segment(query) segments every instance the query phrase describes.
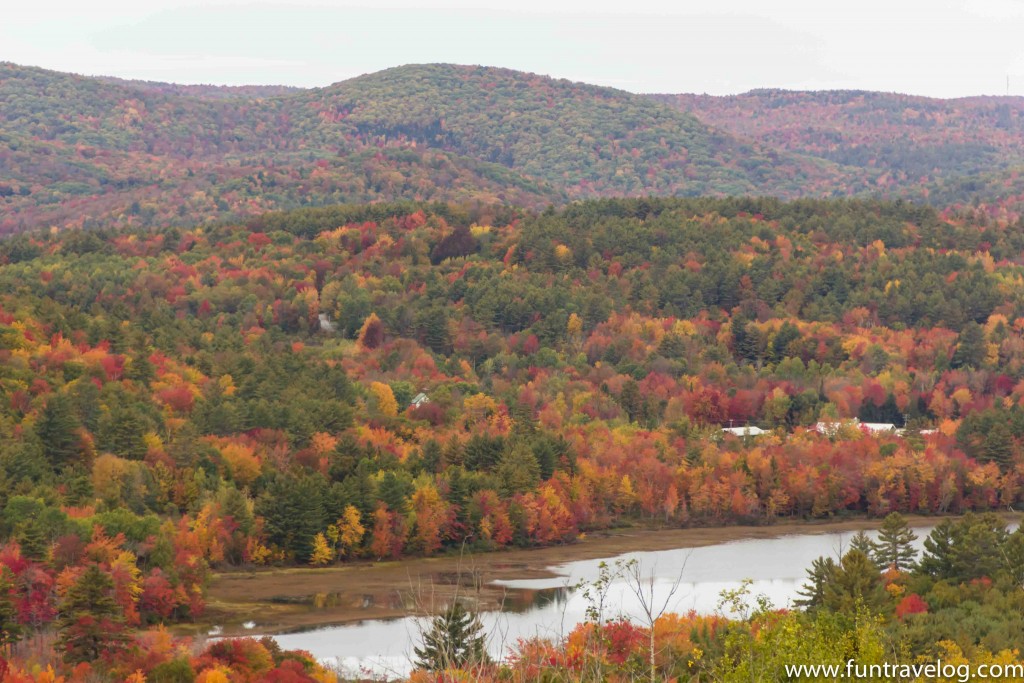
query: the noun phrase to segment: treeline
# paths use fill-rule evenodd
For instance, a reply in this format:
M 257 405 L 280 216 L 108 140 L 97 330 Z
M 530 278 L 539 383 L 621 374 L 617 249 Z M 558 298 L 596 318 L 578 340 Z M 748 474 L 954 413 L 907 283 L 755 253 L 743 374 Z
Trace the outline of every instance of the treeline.
M 471 549 L 568 543 L 587 531 L 622 524 L 714 524 L 894 511 L 948 513 L 1004 509 L 1021 501 L 1024 357 L 1019 227 L 1011 222 L 977 224 L 906 203 L 696 199 L 599 201 L 539 213 L 482 204 L 346 206 L 268 215 L 245 226 L 223 223 L 150 232 L 117 230 L 25 235 L 0 244 L 0 530 L 20 626 L 37 633 L 59 626 L 66 592 L 92 566 L 112 579 L 114 608 L 131 628 L 199 617 L 210 568 L 259 564 L 324 564 Z M 758 438 L 722 437 L 729 424 L 759 425 L 769 432 Z M 897 425 L 904 433 L 865 434 L 851 419 Z
M 854 536 L 848 550 L 837 560 L 826 556 L 814 561 L 800 599 L 794 607 L 773 605 L 765 596 L 753 594 L 749 585 L 723 592 L 716 614 L 661 614 L 636 561 L 604 567 L 598 580 L 582 594 L 589 603 L 588 618 L 562 639 L 532 638 L 513 645 L 506 660 L 496 664 L 473 646 L 480 630 L 456 608 L 439 618 L 430 634 L 429 645 L 410 681 L 428 681 L 464 675 L 478 681 L 577 680 L 632 681 L 774 681 L 794 679 L 797 667 L 835 667 L 836 674 L 803 675 L 823 681 L 845 676 L 874 681 L 931 679 L 950 682 L 980 677 L 1003 681 L 1021 681 L 1024 665 L 1017 647 L 1023 637 L 1021 576 L 1024 571 L 1024 531 L 1010 531 L 1002 518 L 989 514 L 943 521 L 923 539 L 923 552 L 916 549 L 917 536 L 897 512 L 886 517 L 875 541 L 862 532 Z M 625 584 L 627 593 L 645 597 L 644 608 L 631 621 L 602 602 L 603 590 L 612 580 Z

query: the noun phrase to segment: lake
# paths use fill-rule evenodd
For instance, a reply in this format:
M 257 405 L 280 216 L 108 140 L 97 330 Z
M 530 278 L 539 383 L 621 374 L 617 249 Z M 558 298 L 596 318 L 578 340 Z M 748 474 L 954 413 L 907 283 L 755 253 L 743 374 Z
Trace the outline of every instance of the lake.
M 777 607 L 791 606 L 806 578 L 806 570 L 821 554 L 837 557 L 847 549 L 853 532 L 786 535 L 773 538 L 740 540 L 707 546 L 648 552 L 635 552 L 600 560 L 575 561 L 551 567 L 557 578 L 504 581 L 498 583 L 509 590 L 502 611 L 485 612 L 480 616 L 489 634 L 488 647 L 493 657 L 501 657 L 518 639 L 531 637 L 560 638 L 585 619 L 589 602 L 577 587 L 581 582 L 592 583 L 600 576 L 602 561 L 614 571 L 616 561 L 636 560 L 639 574 L 647 591 L 653 581 L 655 606 L 667 605 L 667 611 L 711 613 L 719 609 L 721 591 L 740 588 L 744 580 L 751 580 L 751 596 L 764 595 Z M 283 648 L 305 649 L 320 659 L 336 661 L 345 671 L 402 677 L 410 671 L 422 631 L 429 627 L 429 619 L 411 618 L 366 621 L 274 636 Z M 626 575 L 611 580 L 604 600 L 606 617 L 626 616 L 643 623 L 639 600 Z M 917 527 L 918 549 L 931 527 Z

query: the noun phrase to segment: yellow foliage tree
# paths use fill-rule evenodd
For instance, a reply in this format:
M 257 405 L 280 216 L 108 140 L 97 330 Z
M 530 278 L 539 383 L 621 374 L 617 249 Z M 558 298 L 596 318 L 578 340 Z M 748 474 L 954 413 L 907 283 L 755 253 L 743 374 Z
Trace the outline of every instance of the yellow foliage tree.
M 625 510 L 631 509 L 637 501 L 637 497 L 629 475 L 623 475 L 620 481 L 618 489 L 617 501 L 620 507 Z
M 333 540 L 339 546 L 341 554 L 350 558 L 358 548 L 365 534 L 365 529 L 361 522 L 361 515 L 358 509 L 350 504 L 346 508 L 334 527 L 337 538 Z
M 390 386 L 381 382 L 373 382 L 370 386 L 370 391 L 375 398 L 377 411 L 382 415 L 390 417 L 396 416 L 398 411 L 398 406 L 392 390 Z
M 331 548 L 324 533 L 322 532 L 316 534 L 313 540 L 313 549 L 309 561 L 312 566 L 323 566 L 328 564 L 334 559 L 334 552 Z
M 95 494 L 105 501 L 112 503 L 120 503 L 123 485 L 125 480 L 132 468 L 132 463 L 108 453 L 99 456 L 93 464 L 92 475 L 92 481 Z
M 582 342 L 583 324 L 582 318 L 575 313 L 571 313 L 568 320 L 566 329 L 569 342 L 575 350 L 579 350 L 580 346 Z
M 569 263 L 572 258 L 572 250 L 564 244 L 558 244 L 554 250 L 554 254 L 559 263 L 564 265 Z
M 231 670 L 222 665 L 217 665 L 212 668 L 207 669 L 201 672 L 196 679 L 196 683 L 230 683 L 230 678 Z
M 221 393 L 225 396 L 230 396 L 234 395 L 236 388 L 234 384 L 232 376 L 229 374 L 225 374 L 218 379 L 218 383 Z
M 478 422 L 484 420 L 497 410 L 497 403 L 490 397 L 482 393 L 477 394 L 464 398 L 463 407 L 467 418 L 472 422 Z
M 236 482 L 243 486 L 249 486 L 261 473 L 261 461 L 252 448 L 243 444 L 229 443 L 220 448 L 221 454 L 231 471 L 232 476 Z

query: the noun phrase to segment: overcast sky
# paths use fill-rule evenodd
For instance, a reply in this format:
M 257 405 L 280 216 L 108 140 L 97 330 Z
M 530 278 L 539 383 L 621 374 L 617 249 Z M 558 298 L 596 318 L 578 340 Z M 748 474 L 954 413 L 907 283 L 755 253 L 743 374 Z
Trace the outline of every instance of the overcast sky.
M 325 85 L 365 73 L 407 63 L 448 62 L 501 66 L 642 92 L 703 92 L 726 95 L 761 87 L 800 89 L 851 88 L 902 92 L 943 97 L 1007 93 L 1024 96 L 1024 0 L 658 0 L 584 1 L 532 0 L 423 1 L 289 0 L 259 3 L 240 0 L 9 0 L 0 14 L 0 60 L 80 73 L 189 83 Z

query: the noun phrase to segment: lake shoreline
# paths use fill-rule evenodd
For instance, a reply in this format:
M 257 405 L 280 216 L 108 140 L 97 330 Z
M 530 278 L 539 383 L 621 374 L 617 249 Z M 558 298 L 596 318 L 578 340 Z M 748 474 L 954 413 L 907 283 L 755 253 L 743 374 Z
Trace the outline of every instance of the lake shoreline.
M 493 582 L 556 577 L 548 568 L 569 562 L 611 557 L 626 553 L 701 547 L 741 540 L 774 538 L 796 534 L 832 534 L 877 529 L 881 519 L 860 517 L 838 520 L 782 522 L 763 526 L 696 527 L 671 529 L 625 528 L 593 532 L 573 544 L 527 549 L 513 549 L 382 562 L 364 561 L 324 568 L 288 567 L 217 573 L 209 587 L 207 618 L 188 629 L 200 634 L 217 624 L 225 636 L 270 635 L 374 619 L 385 619 L 435 612 L 456 595 L 474 601 L 478 610 L 497 610 L 513 591 Z M 950 516 L 907 515 L 910 526 L 930 526 Z M 244 622 L 255 622 L 255 631 L 244 628 Z M 1008 519 L 1018 520 L 1020 515 L 1006 515 Z M 832 551 L 822 547 L 823 555 Z

